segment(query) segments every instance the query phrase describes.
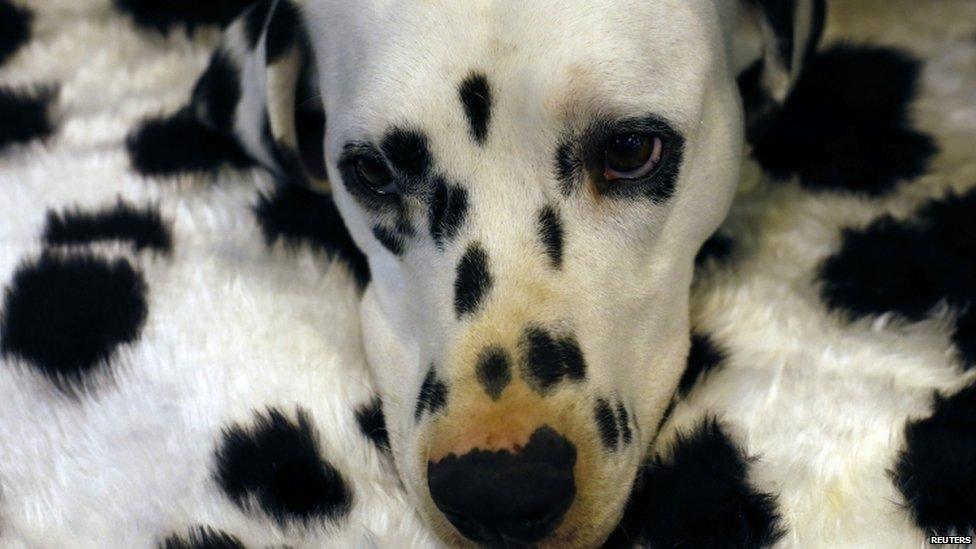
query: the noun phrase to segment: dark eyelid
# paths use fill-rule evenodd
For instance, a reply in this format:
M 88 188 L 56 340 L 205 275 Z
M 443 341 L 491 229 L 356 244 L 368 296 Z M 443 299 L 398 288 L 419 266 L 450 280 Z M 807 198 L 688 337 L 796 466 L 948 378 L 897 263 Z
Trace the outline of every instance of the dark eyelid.
M 681 137 L 671 124 L 661 117 L 651 115 L 639 118 L 631 118 L 608 121 L 594 125 L 594 140 L 601 144 L 615 135 L 625 133 L 647 133 L 661 138 L 666 144 L 669 139 Z
M 367 142 L 356 141 L 347 143 L 343 147 L 342 152 L 338 161 L 340 165 L 348 164 L 359 157 L 366 156 L 385 162 L 384 157 L 377 147 Z

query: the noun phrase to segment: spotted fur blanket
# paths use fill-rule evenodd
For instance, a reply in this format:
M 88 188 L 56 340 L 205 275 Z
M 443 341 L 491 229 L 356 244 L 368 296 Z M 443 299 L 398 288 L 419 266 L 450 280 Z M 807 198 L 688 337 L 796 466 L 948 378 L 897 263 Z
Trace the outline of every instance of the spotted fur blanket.
M 217 38 L 218 29 L 249 3 L 245 0 L 0 0 L 0 284 L 4 285 L 0 329 L 0 547 L 248 547 L 429 546 L 435 543 L 406 501 L 385 449 L 383 417 L 363 361 L 357 298 L 369 275 L 328 198 L 275 186 L 232 145 L 209 133 L 182 110 Z M 976 2 L 965 0 L 842 0 L 831 5 L 826 40 L 770 137 L 754 150 L 729 220 L 701 252 L 693 294 L 694 344 L 678 399 L 643 469 L 612 545 L 639 543 L 656 546 L 919 547 L 933 535 L 974 534 L 976 514 L 976 323 Z

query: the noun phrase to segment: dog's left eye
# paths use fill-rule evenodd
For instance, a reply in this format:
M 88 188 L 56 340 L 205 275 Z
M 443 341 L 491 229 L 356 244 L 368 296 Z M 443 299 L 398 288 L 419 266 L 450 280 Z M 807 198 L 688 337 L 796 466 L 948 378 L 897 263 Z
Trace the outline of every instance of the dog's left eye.
M 633 132 L 614 135 L 607 141 L 604 150 L 604 176 L 607 181 L 638 179 L 646 176 L 651 173 L 660 161 L 663 154 L 663 142 L 660 138 L 650 134 Z
M 360 155 L 354 162 L 357 177 L 363 185 L 373 192 L 380 195 L 387 195 L 396 194 L 398 189 L 391 171 L 385 162 L 380 158 L 370 155 Z

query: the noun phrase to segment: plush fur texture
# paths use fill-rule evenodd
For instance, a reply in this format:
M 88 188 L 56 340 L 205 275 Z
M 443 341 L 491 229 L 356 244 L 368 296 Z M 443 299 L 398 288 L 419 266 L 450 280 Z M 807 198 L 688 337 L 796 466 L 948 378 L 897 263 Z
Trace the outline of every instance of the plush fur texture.
M 22 143 L 47 136 L 53 131 L 54 127 L 51 117 L 50 106 L 56 94 L 55 90 L 46 87 L 16 88 L 0 87 L 0 150 L 10 145 Z
M 32 12 L 25 7 L 13 4 L 7 0 L 1 0 L 0 5 L 0 66 L 24 44 L 30 40 L 31 32 Z
M 0 85 L 9 90 L 56 84 L 60 92 L 44 102 L 44 129 L 0 149 L 0 283 L 4 285 L 0 369 L 0 541 L 4 547 L 206 547 L 437 546 L 389 460 L 387 423 L 404 421 L 386 414 L 365 361 L 359 309 L 367 268 L 329 202 L 307 191 L 286 190 L 200 124 L 145 139 L 144 120 L 181 112 L 216 43 L 216 28 L 195 25 L 196 34 L 147 32 L 106 0 L 35 0 L 32 38 L 0 68 Z M 707 373 L 686 384 L 660 434 L 646 446 L 647 459 L 615 541 L 667 544 L 717 541 L 730 545 L 919 547 L 930 533 L 968 532 L 976 525 L 969 485 L 973 480 L 972 371 L 963 370 L 976 354 L 973 306 L 960 286 L 939 273 L 932 291 L 891 291 L 895 273 L 928 267 L 914 260 L 928 253 L 963 257 L 972 243 L 968 193 L 976 183 L 976 5 L 962 0 L 847 0 L 831 6 L 827 50 L 861 59 L 857 44 L 828 50 L 838 41 L 869 43 L 868 59 L 878 59 L 877 46 L 897 46 L 903 52 L 879 54 L 885 59 L 918 59 L 914 95 L 898 112 L 889 130 L 929 136 L 931 148 L 900 148 L 918 169 L 878 183 L 846 149 L 842 159 L 821 142 L 792 154 L 802 167 L 774 180 L 749 162 L 730 216 L 699 262 L 692 294 L 691 322 L 725 357 L 699 352 L 691 366 Z M 548 273 L 572 260 L 572 227 L 535 209 L 526 212 L 528 241 Z M 430 377 L 419 414 L 422 423 L 446 411 L 457 388 L 438 365 L 425 364 L 419 378 Z M 603 393 L 605 418 L 619 455 L 637 404 Z M 817 173 L 816 153 L 844 168 L 844 186 L 811 189 L 806 173 Z M 485 134 L 490 144 L 507 90 L 490 80 L 493 103 Z M 883 235 L 913 233 L 910 244 L 879 254 Z M 456 122 L 471 147 L 480 146 L 459 101 Z M 898 271 L 876 280 L 861 262 L 868 256 Z M 823 300 L 837 288 L 861 288 L 856 315 L 849 298 Z M 901 62 L 838 72 L 855 80 Z M 80 340 L 50 321 L 68 316 L 66 330 L 85 330 Z M 416 391 L 410 390 L 408 422 L 415 425 Z M 0 116 L 0 135 L 21 130 Z M 838 99 L 833 93 L 807 95 L 805 101 Z M 617 479 L 619 494 L 631 491 L 630 480 Z M 853 137 L 888 135 L 870 128 Z M 83 350 L 62 353 L 68 339 Z M 485 307 L 497 286 L 476 300 Z M 466 215 L 479 215 L 472 198 Z

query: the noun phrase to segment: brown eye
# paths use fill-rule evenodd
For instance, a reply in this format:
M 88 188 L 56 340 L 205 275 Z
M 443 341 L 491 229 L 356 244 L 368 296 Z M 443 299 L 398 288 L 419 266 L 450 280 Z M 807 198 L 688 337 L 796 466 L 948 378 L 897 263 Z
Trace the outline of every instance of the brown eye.
M 607 142 L 605 149 L 605 157 L 604 176 L 609 181 L 621 179 L 637 179 L 650 174 L 659 162 L 663 153 L 663 143 L 661 139 L 650 134 L 632 133 L 625 133 L 612 136 Z
M 394 181 L 393 175 L 387 165 L 382 159 L 369 155 L 363 155 L 356 159 L 355 167 L 357 175 L 361 183 L 374 193 L 382 195 L 388 195 L 397 193 L 397 187 Z

